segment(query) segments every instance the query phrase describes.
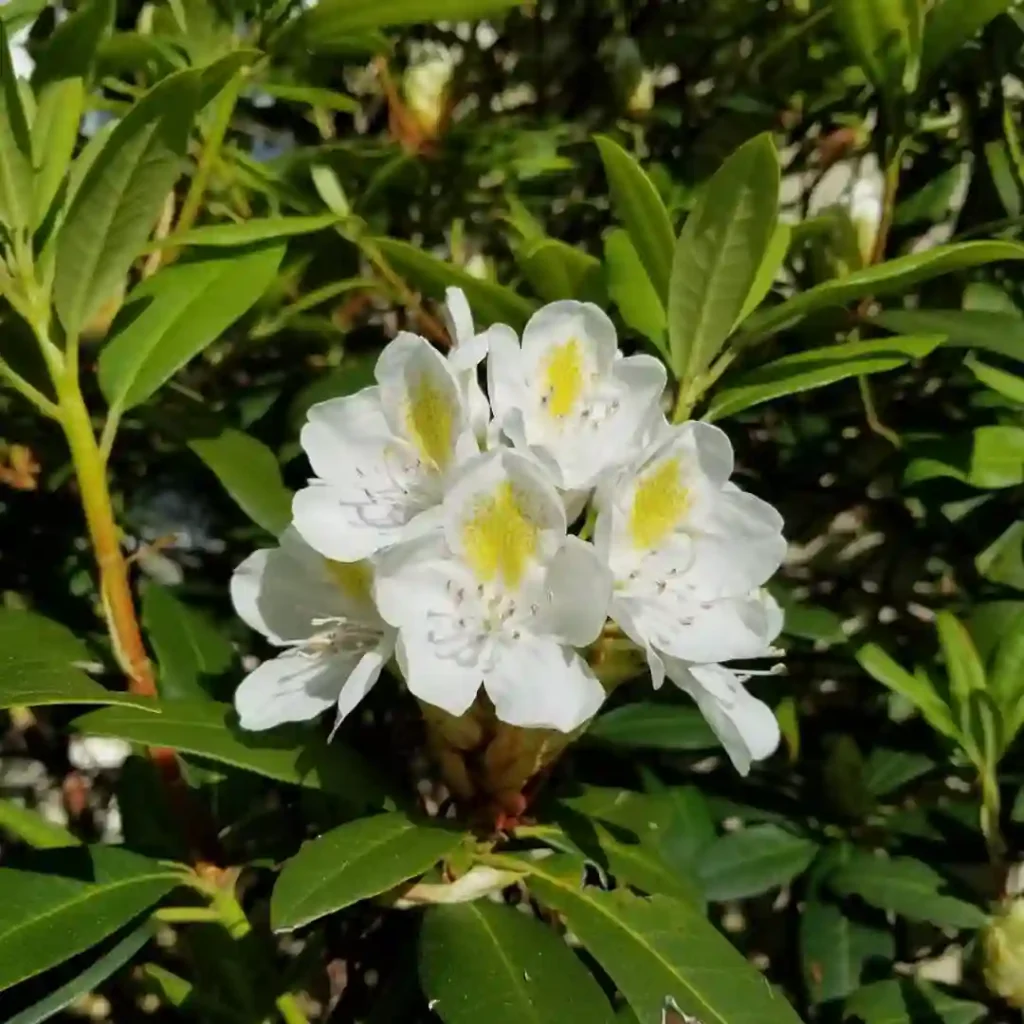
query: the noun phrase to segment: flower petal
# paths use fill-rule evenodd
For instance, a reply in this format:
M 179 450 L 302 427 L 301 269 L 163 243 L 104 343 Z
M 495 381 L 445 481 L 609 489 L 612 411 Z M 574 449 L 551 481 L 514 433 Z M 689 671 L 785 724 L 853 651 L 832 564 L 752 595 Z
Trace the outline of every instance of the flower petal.
M 382 412 L 379 387 L 368 387 L 355 394 L 322 402 L 311 407 L 300 436 L 301 443 L 316 475 L 324 480 L 351 487 L 353 476 L 372 472 L 383 460 L 383 454 L 393 442 L 392 433 Z
M 246 677 L 235 692 L 234 702 L 242 728 L 249 730 L 265 730 L 284 723 L 312 719 L 335 704 L 346 680 L 356 663 L 357 655 L 313 658 L 297 651 L 288 651 L 263 663 Z
M 337 712 L 332 734 L 370 691 L 377 682 L 384 667 L 394 651 L 394 633 L 389 633 L 387 637 L 377 649 L 364 653 L 352 670 L 342 688 L 337 700 Z
M 408 627 L 401 632 L 397 649 L 398 663 L 410 692 L 419 699 L 436 706 L 455 716 L 464 714 L 473 703 L 482 681 L 483 674 L 478 657 L 445 656 L 446 651 L 435 642 L 425 627 Z
M 505 639 L 498 647 L 493 666 L 484 679 L 484 684 L 499 719 L 510 724 L 528 728 L 551 728 L 566 733 L 572 732 L 596 714 L 605 699 L 605 690 L 584 660 L 571 648 L 560 645 L 550 638 L 524 633 L 517 640 Z
M 515 410 L 521 410 L 526 401 L 527 391 L 521 348 L 516 333 L 504 325 L 496 325 L 488 331 L 487 390 L 496 423 L 504 426 L 505 419 Z
M 472 314 L 468 301 L 462 289 L 455 287 L 448 287 L 445 291 L 445 304 L 444 317 L 448 331 L 454 347 L 460 347 L 474 337 L 475 332 Z
M 610 318 L 597 305 L 569 300 L 562 300 L 547 304 L 531 316 L 523 332 L 522 346 L 526 378 L 542 392 L 550 393 L 551 415 L 566 414 L 562 407 L 573 405 L 573 396 L 581 391 L 587 377 L 594 374 L 602 376 L 610 371 L 618 350 L 617 332 Z
M 578 647 L 584 647 L 596 640 L 605 624 L 612 593 L 613 581 L 610 570 L 601 561 L 593 546 L 574 536 L 569 535 L 549 565 L 545 582 L 548 603 L 541 613 L 541 620 L 548 631 L 565 643 Z

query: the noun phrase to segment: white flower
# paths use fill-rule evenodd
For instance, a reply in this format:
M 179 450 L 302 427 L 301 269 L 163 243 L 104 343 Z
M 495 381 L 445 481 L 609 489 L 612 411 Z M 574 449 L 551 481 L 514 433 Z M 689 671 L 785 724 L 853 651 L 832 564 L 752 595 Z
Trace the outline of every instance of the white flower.
M 479 457 L 453 485 L 443 505 L 443 534 L 393 549 L 380 558 L 375 592 L 381 616 L 399 629 L 398 661 L 412 694 L 457 716 L 470 708 L 482 684 L 499 718 L 513 725 L 572 731 L 595 714 L 606 694 L 586 662 L 574 649 L 595 641 L 606 620 L 612 578 L 590 545 L 566 534 L 565 506 L 539 466 L 526 456 L 505 447 Z
M 378 384 L 352 395 L 314 405 L 301 434 L 301 442 L 317 477 L 295 496 L 293 508 L 294 525 L 305 540 L 324 556 L 342 562 L 357 561 L 387 547 L 429 531 L 439 522 L 439 505 L 448 481 L 459 464 L 479 451 L 460 386 L 449 363 L 420 336 L 402 332 L 383 350 L 374 371 Z
M 485 439 L 490 419 L 490 407 L 481 387 L 478 376 L 478 367 L 487 356 L 492 338 L 501 338 L 516 344 L 515 332 L 507 325 L 497 324 L 480 333 L 476 332 L 470 307 L 463 291 L 459 288 L 449 287 L 446 291 L 445 319 L 452 345 L 447 359 L 458 380 L 474 434 L 481 442 Z
M 342 564 L 329 561 L 311 549 L 291 527 L 281 536 L 280 547 L 256 551 L 237 568 L 231 580 L 231 596 L 237 612 L 246 623 L 266 636 L 274 645 L 288 649 L 250 672 L 234 694 L 242 728 L 258 730 L 315 717 L 328 708 L 337 707 L 337 724 L 349 714 L 375 683 L 394 649 L 394 631 L 379 617 L 371 597 L 372 571 L 367 563 Z
M 662 685 L 666 673 L 695 699 L 739 769 L 747 772 L 751 760 L 768 756 L 778 743 L 778 727 L 770 710 L 743 690 L 742 679 L 718 662 L 759 657 L 774 653 L 769 645 L 782 628 L 782 614 L 774 600 L 758 589 L 778 567 L 785 552 L 781 518 L 771 506 L 729 483 L 734 461 L 731 446 L 723 431 L 703 423 L 686 423 L 664 432 L 634 465 L 601 488 L 595 542 L 613 572 L 615 587 L 610 614 L 628 636 L 646 650 L 655 687 Z
M 658 360 L 642 354 L 619 359 L 615 326 L 596 305 L 571 301 L 558 301 L 541 308 L 526 325 L 521 348 L 504 335 L 491 339 L 488 363 L 488 388 L 496 423 L 517 448 L 531 449 L 550 469 L 560 489 L 577 492 L 592 487 L 606 470 L 631 458 L 651 416 L 658 412 L 658 403 L 666 382 L 666 370 Z
M 131 744 L 121 739 L 101 737 L 73 736 L 68 743 L 68 760 L 77 769 L 87 771 L 115 770 L 121 767 L 131 754 Z
M 35 62 L 28 50 L 28 43 L 33 25 L 30 23 L 13 33 L 10 37 L 10 54 L 15 77 L 26 81 L 30 80 L 34 70 Z

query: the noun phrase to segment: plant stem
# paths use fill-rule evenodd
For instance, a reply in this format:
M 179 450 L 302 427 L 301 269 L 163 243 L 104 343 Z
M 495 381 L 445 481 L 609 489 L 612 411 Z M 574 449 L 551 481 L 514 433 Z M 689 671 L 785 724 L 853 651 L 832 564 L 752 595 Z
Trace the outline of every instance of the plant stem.
M 0 359 L 0 379 L 6 380 L 11 386 L 45 415 L 56 420 L 60 416 L 58 406 L 11 368 L 4 360 Z

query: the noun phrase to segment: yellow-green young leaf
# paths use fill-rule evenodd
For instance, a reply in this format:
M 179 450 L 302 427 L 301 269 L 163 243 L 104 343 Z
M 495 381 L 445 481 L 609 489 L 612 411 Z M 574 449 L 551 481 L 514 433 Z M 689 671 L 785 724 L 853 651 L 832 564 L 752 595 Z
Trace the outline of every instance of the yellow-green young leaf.
M 584 862 L 566 855 L 540 860 L 518 857 L 504 859 L 530 872 L 530 889 L 541 902 L 562 913 L 570 930 L 605 969 L 635 1011 L 640 1024 L 661 1024 L 665 997 L 671 997 L 683 1012 L 696 1016 L 704 1024 L 798 1024 L 799 1019 L 784 997 L 775 994 L 764 978 L 694 906 L 661 895 L 643 899 L 622 889 L 610 892 L 583 885 Z
M 973 691 L 985 691 L 986 679 L 984 667 L 971 638 L 965 627 L 950 612 L 939 612 L 936 621 L 939 639 L 948 673 L 951 695 L 956 702 L 967 703 Z
M 980 360 L 973 353 L 964 360 L 964 364 L 980 382 L 1015 403 L 1024 405 L 1024 378 L 988 364 Z
M 35 851 L 29 862 L 31 868 L 0 867 L 0 990 L 38 974 L 99 943 L 153 905 L 180 882 L 181 871 L 118 848 L 97 846 Z
M 626 324 L 650 340 L 667 363 L 669 359 L 666 334 L 667 318 L 665 308 L 641 262 L 628 233 L 622 229 L 614 229 L 605 234 L 604 249 L 607 291 Z
M 330 792 L 345 798 L 354 806 L 369 806 L 382 801 L 382 790 L 379 782 L 362 759 L 339 742 L 327 743 L 323 737 L 298 728 L 279 728 L 268 734 L 248 732 L 239 728 L 234 709 L 221 703 L 179 700 L 163 702 L 150 699 L 145 707 L 115 707 L 89 713 L 75 720 L 75 729 L 86 735 L 114 737 L 147 746 L 161 746 L 191 754 L 293 785 Z
M 33 175 L 31 137 L 12 62 L 6 28 L 0 21 L 0 222 L 12 230 L 29 226 L 32 218 Z
M 915 981 L 908 978 L 901 978 L 874 982 L 854 992 L 843 1006 L 843 1020 L 861 1021 L 865 1024 L 917 1024 L 924 1019 L 950 1024 L 973 1024 L 983 1018 L 988 1019 L 990 1010 L 982 1003 L 960 999 L 950 995 L 942 989 L 925 981 Z
M 896 333 L 941 333 L 946 335 L 946 346 L 975 348 L 1024 362 L 1024 319 L 1012 314 L 974 310 L 891 310 L 872 317 L 872 322 Z
M 1003 260 L 1024 260 L 1024 244 L 1008 241 L 976 241 L 940 246 L 885 262 L 818 285 L 776 306 L 764 310 L 752 316 L 736 340 L 737 347 L 755 343 L 791 326 L 809 314 L 824 309 L 838 307 L 864 297 L 903 291 L 925 280 L 954 271 Z M 919 321 L 915 326 L 906 325 L 896 329 L 912 331 L 943 330 L 938 327 L 926 327 Z
M 927 15 L 924 26 L 921 77 L 926 78 L 939 69 L 943 63 L 983 29 L 993 18 L 1019 4 L 1019 0 L 936 0 Z
M 283 244 L 260 246 L 246 251 L 214 252 L 188 262 L 175 263 L 146 280 L 134 291 L 112 327 L 111 336 L 99 357 L 98 374 L 100 386 L 112 409 L 119 413 L 143 403 L 180 369 L 252 307 L 275 279 L 286 248 Z
M 734 325 L 734 330 L 761 305 L 771 288 L 787 254 L 792 237 L 792 228 L 788 223 L 777 222 L 769 244 L 748 295 Z
M 81 77 L 69 77 L 50 83 L 44 87 L 37 100 L 37 107 L 31 130 L 32 149 L 37 170 L 34 185 L 34 210 L 32 226 L 37 228 L 44 222 L 69 168 L 78 136 L 78 128 L 85 101 L 85 84 Z
M 812 840 L 793 834 L 772 823 L 751 826 L 719 837 L 704 849 L 698 863 L 698 873 L 703 890 L 707 898 L 714 901 L 740 899 L 758 895 L 788 883 L 807 868 L 818 851 L 818 845 Z
M 459 268 L 433 257 L 412 245 L 398 240 L 378 237 L 367 241 L 367 245 L 377 250 L 402 277 L 437 300 L 443 300 L 445 289 L 455 285 L 464 291 L 481 328 L 497 322 L 506 323 L 519 332 L 539 304 L 518 295 L 510 289 L 491 282 L 476 278 Z
M 365 899 L 381 894 L 427 871 L 463 843 L 465 834 L 448 827 L 438 820 L 413 820 L 401 811 L 356 820 L 332 830 L 305 845 L 285 866 L 274 888 L 271 901 L 271 924 L 278 931 L 292 930 Z
M 53 297 L 59 317 L 69 335 L 76 335 L 121 285 L 133 260 L 139 255 L 181 168 L 198 94 L 199 74 L 185 70 L 165 78 L 136 103 L 110 135 L 88 169 L 76 193 L 58 235 Z
M 595 140 L 599 150 L 609 185 L 614 210 L 625 229 L 657 297 L 663 305 L 667 302 L 675 242 L 674 234 L 668 212 L 655 186 L 633 157 L 612 140 L 598 135 Z
M 1006 632 L 999 641 L 989 680 L 989 689 L 1003 716 L 1007 745 L 1011 742 L 1024 723 L 1024 628 L 1020 628 L 1024 623 L 1018 620 L 1017 627 Z
M 260 90 L 279 100 L 312 106 L 352 114 L 360 109 L 360 103 L 352 97 L 329 89 L 309 86 L 300 86 L 283 83 L 262 81 L 260 85 Z
M 699 202 L 687 218 L 675 248 L 668 297 L 668 329 L 673 371 L 680 380 L 692 381 L 702 374 L 720 351 L 738 319 L 751 292 L 771 242 L 777 217 L 780 170 L 778 156 L 769 134 L 762 134 L 744 144 L 728 158 L 703 189 Z
M 943 341 L 942 335 L 895 337 L 861 342 L 851 342 L 795 353 L 725 381 L 725 387 L 714 395 L 704 419 L 714 421 L 766 401 L 828 385 L 844 379 L 892 370 L 929 354 Z
M 508 906 L 480 900 L 470 903 L 432 907 L 425 913 L 419 936 L 419 974 L 424 994 L 436 1014 L 447 1024 L 565 1024 L 573 1020 L 593 1024 L 612 1024 L 611 1006 L 597 982 L 556 930 Z
M 915 90 L 920 72 L 924 11 L 923 0 L 835 0 L 834 12 L 852 54 L 878 89 L 891 100 Z
M 225 428 L 214 436 L 193 438 L 188 442 L 189 446 L 216 476 L 232 499 L 251 520 L 275 537 L 280 535 L 291 521 L 292 494 L 284 484 L 277 459 L 272 451 L 252 436 L 233 428 Z
M 147 250 L 182 246 L 205 247 L 237 247 L 274 239 L 313 233 L 337 224 L 341 218 L 334 213 L 320 215 L 259 218 L 236 223 L 225 223 L 202 226 L 183 232 L 152 240 L 147 246 Z

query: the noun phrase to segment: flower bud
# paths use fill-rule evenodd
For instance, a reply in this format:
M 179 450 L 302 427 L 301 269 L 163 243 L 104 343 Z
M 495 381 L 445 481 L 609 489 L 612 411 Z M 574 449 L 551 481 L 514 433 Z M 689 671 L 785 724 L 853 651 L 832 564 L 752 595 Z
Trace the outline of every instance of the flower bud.
M 439 50 L 434 54 L 424 57 L 409 66 L 403 79 L 403 90 L 406 104 L 426 139 L 435 139 L 439 134 L 445 114 L 450 84 L 456 63 L 452 52 Z
M 1024 898 L 1017 898 L 1005 905 L 1003 911 L 993 919 L 982 935 L 981 941 L 985 982 L 990 990 L 1018 1009 L 1024 1007 Z

